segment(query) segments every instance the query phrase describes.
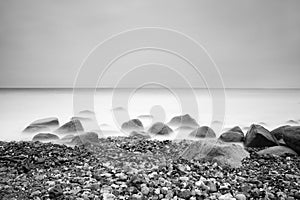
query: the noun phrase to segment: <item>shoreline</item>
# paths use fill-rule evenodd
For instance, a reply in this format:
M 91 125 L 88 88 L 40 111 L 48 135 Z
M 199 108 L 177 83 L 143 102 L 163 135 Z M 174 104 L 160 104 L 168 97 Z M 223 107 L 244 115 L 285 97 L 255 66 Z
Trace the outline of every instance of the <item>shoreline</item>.
M 251 148 L 247 149 L 250 153 L 250 157 L 243 159 L 241 168 L 233 168 L 221 166 L 214 162 L 202 160 L 186 160 L 179 157 L 183 150 L 189 146 L 190 142 L 186 141 L 176 142 L 168 140 L 163 141 L 153 140 L 147 140 L 135 137 L 111 137 L 107 138 L 99 138 L 99 143 L 88 144 L 71 147 L 57 144 L 25 141 L 15 142 L 0 142 L 0 181 L 0 196 L 4 199 L 127 199 L 245 199 L 252 198 L 257 199 L 261 198 L 278 199 L 300 199 L 300 156 L 286 155 L 281 156 L 261 155 L 254 153 L 261 149 Z

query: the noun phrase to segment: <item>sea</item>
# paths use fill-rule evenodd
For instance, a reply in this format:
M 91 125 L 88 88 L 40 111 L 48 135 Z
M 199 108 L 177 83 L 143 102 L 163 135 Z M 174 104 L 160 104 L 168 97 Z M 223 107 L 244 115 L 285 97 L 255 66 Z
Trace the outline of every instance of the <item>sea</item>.
M 103 137 L 114 136 L 122 136 L 128 134 L 121 130 L 122 123 L 132 119 L 138 118 L 142 121 L 146 130 L 154 123 L 159 121 L 167 123 L 175 116 L 188 114 L 196 120 L 200 126 L 208 126 L 212 127 L 218 136 L 223 132 L 235 126 L 240 126 L 246 134 L 251 124 L 259 124 L 270 130 L 282 125 L 300 125 L 300 90 L 296 89 L 184 89 L 164 89 L 158 88 L 118 89 L 51 89 L 0 89 L 0 125 L 1 129 L 0 140 L 5 141 L 10 141 L 31 140 L 34 134 L 23 133 L 24 128 L 34 121 L 40 119 L 50 117 L 57 117 L 61 125 L 70 121 L 71 117 L 77 116 L 84 117 L 81 119 L 94 118 L 91 120 L 82 120 L 85 131 L 91 131 L 96 130 L 100 131 Z M 174 131 L 174 135 L 168 136 L 171 139 L 181 138 L 176 131 L 176 127 L 171 127 Z M 87 116 L 94 112 L 93 117 Z M 90 111 L 88 115 L 86 110 Z

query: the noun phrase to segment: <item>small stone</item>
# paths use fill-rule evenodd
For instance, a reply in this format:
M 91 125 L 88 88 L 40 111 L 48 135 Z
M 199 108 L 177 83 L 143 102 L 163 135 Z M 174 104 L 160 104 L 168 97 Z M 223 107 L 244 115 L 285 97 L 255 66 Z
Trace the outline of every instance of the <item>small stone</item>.
M 146 187 L 142 187 L 141 190 L 142 194 L 147 195 L 149 194 L 150 190 L 149 188 L 145 186 Z
M 238 200 L 246 200 L 246 196 L 245 195 L 240 193 L 241 194 L 238 194 L 234 197 Z
M 220 200 L 235 200 L 235 198 L 233 198 L 233 197 L 230 193 L 226 193 L 226 194 L 219 196 L 218 200 L 219 199 Z

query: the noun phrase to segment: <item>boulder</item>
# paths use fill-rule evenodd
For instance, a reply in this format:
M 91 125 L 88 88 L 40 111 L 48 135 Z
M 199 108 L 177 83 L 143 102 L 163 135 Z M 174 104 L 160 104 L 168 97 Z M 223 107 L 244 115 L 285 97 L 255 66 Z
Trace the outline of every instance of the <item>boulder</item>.
M 30 125 L 37 125 L 52 126 L 59 126 L 59 123 L 58 118 L 54 117 L 48 117 L 50 118 L 45 118 L 37 120 L 31 123 Z
M 278 140 L 279 140 L 283 139 L 283 135 L 285 127 L 286 128 L 291 126 L 289 125 L 284 125 L 286 126 L 281 126 L 271 131 L 271 134 Z
M 83 117 L 75 116 L 70 119 L 71 121 L 76 120 L 83 121 L 81 122 L 90 121 L 93 119 L 87 117 Z
M 221 140 L 225 142 L 242 142 L 244 139 L 244 134 L 241 129 L 240 127 L 236 126 L 231 129 L 223 133 L 219 138 Z
M 26 127 L 23 131 L 25 133 L 30 133 L 45 132 L 50 132 L 51 130 L 48 126 L 42 125 L 30 125 Z
M 69 142 L 76 136 L 72 134 L 68 134 L 70 135 L 66 135 L 60 139 L 63 141 L 69 141 Z
M 257 154 L 261 155 L 265 155 L 267 154 L 280 156 L 285 155 L 297 155 L 297 153 L 295 151 L 288 147 L 282 146 L 272 146 L 274 147 L 270 147 L 257 152 Z
M 37 120 L 33 122 L 23 130 L 23 132 L 32 133 L 34 133 L 44 131 L 50 131 L 51 129 L 51 127 L 59 126 L 59 123 L 58 118 L 54 117 L 48 117 L 50 118 L 45 118 Z
M 54 140 L 58 140 L 59 138 L 57 135 L 49 133 L 38 133 L 40 134 L 36 134 L 32 139 L 32 141 L 45 141 Z
M 215 132 L 210 127 L 206 126 L 202 126 L 198 128 L 190 133 L 190 136 L 200 138 L 215 138 L 216 136 Z
M 141 131 L 132 131 L 129 136 L 130 137 L 134 137 L 144 139 L 150 139 L 151 137 L 147 132 Z
M 67 133 L 82 132 L 84 131 L 83 127 L 80 121 L 78 120 L 72 120 L 68 122 L 57 129 L 56 128 L 55 133 L 59 133 L 63 134 Z
M 300 126 L 292 126 L 284 129 L 283 139 L 287 146 L 294 150 L 295 151 L 299 154 L 300 154 Z
M 253 124 L 248 131 L 245 138 L 245 143 L 244 143 L 246 147 L 264 147 L 277 146 L 278 144 L 278 143 L 275 137 L 266 129 L 262 126 Z
M 90 144 L 97 144 L 99 142 L 99 138 L 97 133 L 93 132 L 85 132 L 87 133 L 80 134 L 75 136 L 71 141 L 71 143 L 75 145 Z
M 195 127 L 199 127 L 199 125 L 196 121 L 196 120 L 192 118 L 189 114 L 184 114 L 186 115 L 177 116 L 173 117 L 168 124 L 168 125 L 173 126 L 186 126 Z
M 128 121 L 123 123 L 121 127 L 122 129 L 122 130 L 131 132 L 132 131 L 136 131 L 143 130 L 144 128 L 142 122 L 138 119 L 132 119 Z
M 157 122 L 155 123 L 149 128 L 148 132 L 149 132 L 156 135 L 167 135 L 172 132 L 174 131 L 167 125 L 161 122 Z
M 225 143 L 218 141 L 213 141 L 202 140 L 194 142 L 187 147 L 180 156 L 182 158 L 188 160 L 200 160 L 202 159 L 215 162 L 222 166 L 239 167 L 242 165 L 242 159 L 243 159 L 249 156 L 249 154 L 241 145 L 229 143 Z
M 79 112 L 79 114 L 84 115 L 94 115 L 95 114 L 94 111 L 88 110 L 83 110 Z

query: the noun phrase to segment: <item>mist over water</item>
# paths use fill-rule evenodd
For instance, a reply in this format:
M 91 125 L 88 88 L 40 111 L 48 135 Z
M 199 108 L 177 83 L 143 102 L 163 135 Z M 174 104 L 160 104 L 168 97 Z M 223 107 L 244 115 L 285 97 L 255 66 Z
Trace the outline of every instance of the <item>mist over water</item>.
M 208 91 L 204 89 L 195 89 L 196 97 L 191 95 L 191 93 L 184 89 L 172 89 L 173 93 L 167 90 L 161 89 L 144 89 L 137 91 L 131 95 L 130 99 L 125 99 L 128 103 L 128 110 L 118 107 L 113 115 L 113 109 L 117 106 L 112 104 L 113 92 L 126 96 L 132 89 L 118 89 L 114 91 L 111 89 L 97 89 L 94 96 L 94 107 L 95 117 L 98 124 L 96 127 L 87 120 L 82 122 L 86 132 L 100 128 L 105 136 L 109 136 L 126 135 L 120 131 L 120 125 L 115 116 L 119 112 L 128 112 L 130 118 L 137 118 L 141 120 L 146 129 L 154 122 L 161 121 L 166 123 L 170 121 L 172 117 L 187 113 L 182 113 L 182 106 L 174 94 L 186 95 L 187 99 L 196 100 L 198 105 L 199 116 L 193 116 L 201 126 L 206 125 L 210 126 L 213 123 L 222 123 L 218 121 L 213 122 L 212 119 L 213 106 L 211 97 Z M 73 89 L 2 89 L 0 92 L 0 119 L 1 129 L 0 140 L 31 140 L 34 134 L 22 133 L 23 129 L 35 120 L 47 117 L 58 117 L 61 125 L 69 121 L 73 117 L 79 115 L 73 111 Z M 230 89 L 225 91 L 226 95 L 225 114 L 225 119 L 223 123 L 222 131 L 237 125 L 239 125 L 245 132 L 252 123 L 257 123 L 262 125 L 269 129 L 285 124 L 296 125 L 300 123 L 300 90 L 281 90 Z M 176 131 L 168 137 L 171 139 L 177 138 Z M 82 90 L 83 93 L 91 91 L 88 90 Z M 171 127 L 174 131 L 177 127 Z M 215 132 L 219 136 L 219 132 Z

